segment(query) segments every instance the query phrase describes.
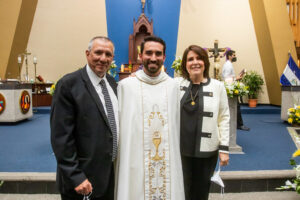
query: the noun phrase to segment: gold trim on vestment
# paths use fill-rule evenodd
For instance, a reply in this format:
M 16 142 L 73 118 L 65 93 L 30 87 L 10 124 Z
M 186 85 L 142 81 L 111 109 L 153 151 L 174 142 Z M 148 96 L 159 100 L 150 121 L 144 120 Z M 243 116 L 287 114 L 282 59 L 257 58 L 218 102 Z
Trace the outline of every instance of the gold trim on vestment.
M 144 190 L 144 200 L 153 200 L 157 199 L 164 200 L 170 200 L 171 193 L 170 182 L 170 167 L 169 128 L 166 124 L 166 120 L 164 115 L 168 115 L 167 110 L 168 101 L 167 94 L 161 96 L 161 101 L 156 104 L 155 101 L 148 104 L 149 102 L 144 100 L 145 97 L 149 101 L 148 90 L 147 93 L 143 91 L 143 83 L 141 83 L 142 97 L 142 101 L 143 119 L 145 120 L 143 124 L 143 131 L 144 163 L 144 173 L 145 177 L 144 179 L 145 183 Z M 158 88 L 166 91 L 166 86 L 164 85 Z M 146 103 L 147 105 L 143 104 Z M 153 103 L 154 105 L 150 104 Z

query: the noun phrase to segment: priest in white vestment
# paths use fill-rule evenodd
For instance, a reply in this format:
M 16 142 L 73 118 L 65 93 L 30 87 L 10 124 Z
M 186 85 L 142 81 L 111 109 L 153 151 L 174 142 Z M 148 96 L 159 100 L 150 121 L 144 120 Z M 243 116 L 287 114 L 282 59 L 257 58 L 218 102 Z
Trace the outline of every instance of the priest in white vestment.
M 174 80 L 169 77 L 161 68 L 165 59 L 165 45 L 164 41 L 157 37 L 149 36 L 141 46 L 141 57 L 144 67 L 136 73 L 136 77 L 131 77 L 124 79 L 119 83 L 118 90 L 118 95 L 120 118 L 120 129 L 119 154 L 117 168 L 116 199 L 119 200 L 184 200 L 184 191 L 180 152 L 179 134 L 180 130 L 180 109 L 179 88 Z

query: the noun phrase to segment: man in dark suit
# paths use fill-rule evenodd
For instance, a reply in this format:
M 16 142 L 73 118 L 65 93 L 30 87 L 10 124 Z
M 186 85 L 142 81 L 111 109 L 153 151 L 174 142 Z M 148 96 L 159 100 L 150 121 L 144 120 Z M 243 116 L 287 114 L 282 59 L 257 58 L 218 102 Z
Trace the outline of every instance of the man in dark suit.
M 86 51 L 87 65 L 82 69 L 66 75 L 57 82 L 52 104 L 50 121 L 51 129 L 51 143 L 57 162 L 57 184 L 63 200 L 72 200 L 83 199 L 83 195 L 90 195 L 90 199 L 104 200 L 113 200 L 114 196 L 114 174 L 113 163 L 116 157 L 117 150 L 118 116 L 118 107 L 116 89 L 117 85 L 115 81 L 107 72 L 114 56 L 114 46 L 111 40 L 105 37 L 95 37 L 90 42 Z

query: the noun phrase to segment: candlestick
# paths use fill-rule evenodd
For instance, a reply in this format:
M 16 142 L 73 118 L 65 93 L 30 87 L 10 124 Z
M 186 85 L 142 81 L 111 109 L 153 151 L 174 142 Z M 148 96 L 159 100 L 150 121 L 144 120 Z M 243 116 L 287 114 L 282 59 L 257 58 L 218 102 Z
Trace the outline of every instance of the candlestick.
M 34 69 L 34 82 L 36 83 L 37 76 L 36 75 L 36 69 L 37 61 L 37 57 L 35 56 L 33 57 Z
M 19 72 L 19 76 L 17 78 L 21 83 L 21 63 L 18 63 Z
M 20 82 L 21 80 L 21 70 L 22 56 L 20 55 L 18 55 L 17 59 L 18 63 L 18 67 L 19 75 L 17 78 L 18 78 Z
M 22 59 L 21 55 L 18 55 L 18 64 L 21 64 L 22 63 Z
M 33 58 L 33 63 L 36 64 L 37 64 L 37 57 L 35 55 Z
M 29 78 L 28 69 L 28 59 L 26 53 L 25 55 L 25 59 L 26 73 L 26 77 L 25 75 L 26 82 L 29 82 Z

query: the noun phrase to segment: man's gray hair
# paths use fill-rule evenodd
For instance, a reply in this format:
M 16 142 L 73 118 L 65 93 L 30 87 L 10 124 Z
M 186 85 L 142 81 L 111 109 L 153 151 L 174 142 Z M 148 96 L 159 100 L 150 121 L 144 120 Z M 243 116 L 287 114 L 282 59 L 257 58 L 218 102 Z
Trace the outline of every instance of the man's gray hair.
M 115 47 L 114 49 L 114 45 L 112 41 L 112 39 L 111 41 L 108 37 L 102 36 L 97 36 L 93 38 L 92 38 L 89 43 L 88 46 L 88 51 L 91 51 L 93 44 L 94 41 L 98 39 L 103 41 L 110 42 L 111 42 L 111 43 L 113 46 L 113 53 L 114 51 Z

